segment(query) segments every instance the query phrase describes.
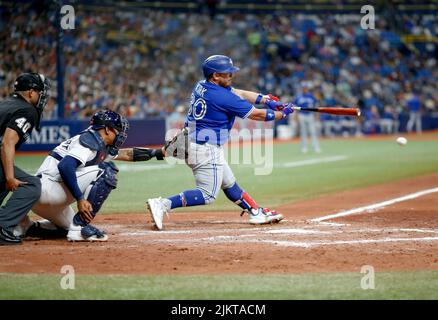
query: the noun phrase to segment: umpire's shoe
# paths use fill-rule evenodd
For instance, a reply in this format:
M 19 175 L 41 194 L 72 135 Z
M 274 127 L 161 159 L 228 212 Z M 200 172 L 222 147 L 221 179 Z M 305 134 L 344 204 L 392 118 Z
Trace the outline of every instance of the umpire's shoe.
M 22 244 L 22 241 L 20 237 L 16 237 L 13 233 L 7 230 L 0 226 L 0 245 L 17 245 Z

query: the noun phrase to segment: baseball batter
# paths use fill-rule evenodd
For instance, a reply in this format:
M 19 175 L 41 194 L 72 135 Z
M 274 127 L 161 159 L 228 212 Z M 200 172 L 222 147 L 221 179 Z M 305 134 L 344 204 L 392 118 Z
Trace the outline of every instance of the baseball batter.
M 263 224 L 279 222 L 284 217 L 275 211 L 260 207 L 237 183 L 234 175 L 224 157 L 223 145 L 227 142 L 236 117 L 252 119 L 258 121 L 271 121 L 283 119 L 293 112 L 292 106 L 283 104 L 276 98 L 270 95 L 263 95 L 258 93 L 231 88 L 233 74 L 239 70 L 228 56 L 220 55 L 213 55 L 205 60 L 202 67 L 205 79 L 196 84 L 191 96 L 191 100 L 184 131 L 188 133 L 188 151 L 185 157 L 186 163 L 191 169 L 195 178 L 196 188 L 167 198 L 155 198 L 147 200 L 147 207 L 151 214 L 156 227 L 160 231 L 163 227 L 163 218 L 164 214 L 175 208 L 211 204 L 217 197 L 221 188 L 229 200 L 233 201 L 249 214 L 251 224 Z M 253 104 L 265 104 L 269 109 L 256 109 Z
M 83 132 L 63 142 L 50 152 L 36 173 L 41 180 L 42 189 L 41 196 L 32 208 L 33 212 L 47 220 L 33 222 L 27 216 L 14 231 L 15 235 L 43 238 L 51 238 L 66 237 L 71 241 L 105 241 L 109 238 L 104 232 L 89 224 L 94 218 L 112 190 L 116 188 L 118 168 L 109 160 L 138 161 L 146 161 L 155 156 L 162 159 L 163 154 L 161 150 L 142 148 L 119 149 L 126 139 L 129 126 L 128 121 L 116 112 L 107 110 L 100 111 L 93 115 L 90 122 L 91 126 Z M 70 205 L 77 201 L 78 212 L 76 213 Z

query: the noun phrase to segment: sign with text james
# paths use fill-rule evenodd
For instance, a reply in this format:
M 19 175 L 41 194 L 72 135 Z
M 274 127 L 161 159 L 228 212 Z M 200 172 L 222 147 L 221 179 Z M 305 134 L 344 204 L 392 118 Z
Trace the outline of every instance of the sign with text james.
M 20 147 L 19 151 L 50 151 L 60 143 L 76 135 L 87 128 L 89 125 L 89 121 L 57 120 L 41 121 L 41 128 L 40 133 L 34 129 L 29 139 Z M 165 131 L 165 119 L 148 119 L 146 120 L 130 120 L 130 128 L 128 132 L 128 137 L 123 147 L 155 145 L 160 145 L 164 143 Z

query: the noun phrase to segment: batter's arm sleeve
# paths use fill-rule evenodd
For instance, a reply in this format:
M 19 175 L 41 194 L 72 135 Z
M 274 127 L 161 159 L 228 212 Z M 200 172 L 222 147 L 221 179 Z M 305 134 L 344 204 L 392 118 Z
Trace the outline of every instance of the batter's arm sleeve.
M 84 199 L 84 196 L 80 189 L 77 181 L 76 172 L 77 168 L 81 165 L 81 162 L 77 159 L 73 157 L 69 156 L 65 156 L 58 164 L 58 169 L 63 180 L 66 186 L 77 201 Z
M 233 88 L 232 91 L 234 93 L 239 96 L 239 97 L 248 101 L 249 103 L 254 104 L 264 104 L 269 97 L 268 95 L 262 95 L 259 93 Z M 260 94 L 262 96 L 261 100 L 256 103 L 257 99 Z

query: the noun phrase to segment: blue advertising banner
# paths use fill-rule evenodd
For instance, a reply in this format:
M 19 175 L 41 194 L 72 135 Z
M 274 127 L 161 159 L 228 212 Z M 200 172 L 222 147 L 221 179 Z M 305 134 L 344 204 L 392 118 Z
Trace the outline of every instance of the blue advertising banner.
M 41 131 L 39 132 L 33 130 L 31 137 L 20 147 L 19 151 L 47 151 L 51 150 L 63 141 L 68 139 L 86 129 L 89 125 L 89 121 L 57 120 L 53 120 L 49 121 L 41 121 Z M 149 119 L 147 120 L 130 120 L 130 128 L 128 134 L 128 138 L 123 147 L 155 145 L 160 145 L 164 143 L 165 131 L 165 119 Z

